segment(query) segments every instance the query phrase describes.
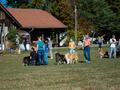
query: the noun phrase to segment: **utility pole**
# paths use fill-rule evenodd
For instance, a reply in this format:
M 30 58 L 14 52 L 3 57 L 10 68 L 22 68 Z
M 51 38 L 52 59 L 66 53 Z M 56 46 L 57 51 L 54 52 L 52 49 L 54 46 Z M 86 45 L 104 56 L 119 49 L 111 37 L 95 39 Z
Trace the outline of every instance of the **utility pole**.
M 78 24 L 77 19 L 77 6 L 75 4 L 75 41 L 77 44 L 77 22 Z

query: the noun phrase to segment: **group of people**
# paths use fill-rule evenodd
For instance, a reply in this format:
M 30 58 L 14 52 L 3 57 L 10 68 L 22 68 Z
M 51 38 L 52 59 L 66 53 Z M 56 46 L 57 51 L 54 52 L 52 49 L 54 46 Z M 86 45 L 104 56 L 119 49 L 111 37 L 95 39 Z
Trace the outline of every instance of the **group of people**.
M 91 63 L 90 54 L 90 46 L 91 42 L 89 36 L 90 35 L 85 35 L 83 40 L 84 54 L 85 59 L 86 63 Z M 70 40 L 68 48 L 69 46 L 69 53 L 71 54 L 77 52 L 75 50 L 76 46 L 75 42 L 71 39 Z
M 37 57 L 36 60 L 37 58 L 36 62 L 36 65 L 47 65 L 48 63 L 48 54 L 50 51 L 50 58 L 53 59 L 52 48 L 52 42 L 49 37 L 48 39 L 47 39 L 43 41 L 41 37 L 38 37 L 38 40 L 36 44 L 38 46 L 33 48 L 33 46 L 30 53 L 30 59 L 33 65 L 35 58 L 36 57 Z M 36 56 L 35 55 L 36 52 Z
M 118 47 L 120 51 L 120 40 L 119 38 L 118 42 L 115 37 L 115 35 L 113 35 L 111 39 L 110 37 L 109 43 L 110 45 L 109 46 L 109 50 L 106 52 L 108 52 L 108 56 L 111 60 L 111 58 L 116 58 L 116 56 L 117 50 L 119 53 L 118 49 Z M 89 35 L 85 35 L 83 41 L 83 45 L 82 43 L 83 47 L 84 56 L 86 63 L 91 63 L 90 53 L 90 49 L 91 41 Z M 75 44 L 73 40 L 70 40 L 69 46 L 69 50 L 71 50 L 68 52 L 73 53 L 75 52 L 75 48 L 76 48 Z M 103 38 L 104 37 L 99 37 L 98 40 L 99 50 L 102 50 Z M 106 54 L 105 52 L 104 54 Z
M 39 65 L 43 64 L 41 65 L 47 65 L 48 63 L 48 51 L 50 54 L 50 58 L 53 59 L 52 46 L 52 42 L 49 37 L 48 40 L 43 41 L 41 37 L 39 37 L 37 43 L 36 42 L 37 46 L 36 48 L 37 58 L 37 64 Z M 91 41 L 89 35 L 85 35 L 83 40 L 83 44 L 84 50 L 83 48 L 84 56 L 86 63 L 89 63 L 87 64 L 91 63 L 90 53 L 90 49 Z M 110 60 L 112 57 L 116 58 L 116 46 L 117 42 L 115 38 L 115 35 L 113 35 L 111 39 L 109 41 L 110 44 L 109 55 Z M 76 53 L 76 46 L 75 42 L 71 39 L 70 38 L 69 47 L 68 45 L 69 51 L 70 54 Z M 99 38 L 99 49 L 103 48 L 102 47 L 102 42 Z M 31 59 L 31 60 L 33 60 L 32 58 L 34 58 L 33 56 L 35 55 L 33 54 L 32 53 L 32 52 L 36 52 L 35 51 L 33 48 L 31 54 L 30 53 Z M 120 40 L 119 38 L 118 44 L 120 45 Z
M 108 56 L 111 60 L 111 58 L 116 58 L 117 56 L 117 52 L 119 55 L 120 49 L 120 39 L 117 41 L 114 34 L 113 36 L 112 34 L 112 38 L 110 38 L 109 43 L 108 42 L 109 46 L 107 53 L 108 51 Z M 98 42 L 99 46 L 99 51 L 102 51 L 102 45 L 101 47 L 102 43 L 100 38 L 100 42 Z

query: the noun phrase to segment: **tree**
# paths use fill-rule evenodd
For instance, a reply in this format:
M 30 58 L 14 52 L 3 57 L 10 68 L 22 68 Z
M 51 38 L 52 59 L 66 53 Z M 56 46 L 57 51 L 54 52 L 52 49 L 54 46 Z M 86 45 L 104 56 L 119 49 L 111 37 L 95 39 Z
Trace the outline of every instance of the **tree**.
M 16 37 L 17 31 L 13 29 L 14 30 L 10 30 L 10 31 L 7 35 L 7 39 L 15 44 L 16 42 Z
M 101 34 L 108 34 L 108 32 L 110 33 L 113 28 L 114 24 L 115 15 L 109 7 L 107 3 L 106 4 L 105 0 L 76 0 L 76 3 L 78 7 L 78 11 L 80 12 L 79 17 L 81 17 L 85 18 L 89 26 L 91 24 L 93 28 L 94 29 Z
M 67 26 L 67 32 L 68 40 L 70 39 L 68 38 L 74 37 L 74 16 L 73 18 L 74 13 L 73 9 L 70 4 L 69 1 L 70 0 L 50 0 L 48 1 L 52 2 L 50 10 L 49 10 L 52 14 L 54 16 L 63 23 Z
M 15 8 L 26 8 L 30 7 L 29 4 L 30 0 L 6 0 L 6 2 L 7 6 Z
M 120 32 L 120 23 L 119 25 L 120 19 L 120 0 L 106 0 L 106 1 L 110 7 L 110 8 L 115 14 L 114 26 L 112 27 L 114 27 L 112 31 L 112 33 L 115 33 L 119 38 Z

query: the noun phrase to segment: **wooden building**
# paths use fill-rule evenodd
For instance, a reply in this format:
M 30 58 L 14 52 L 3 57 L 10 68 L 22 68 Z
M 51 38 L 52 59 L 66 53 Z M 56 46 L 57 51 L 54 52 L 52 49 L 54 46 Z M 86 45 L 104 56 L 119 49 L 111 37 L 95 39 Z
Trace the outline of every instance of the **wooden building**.
M 18 33 L 26 32 L 30 34 L 31 40 L 32 41 L 37 40 L 37 37 L 40 36 L 41 36 L 46 39 L 47 38 L 49 37 L 57 39 L 55 41 L 59 44 L 61 40 L 60 41 L 59 35 L 65 32 L 65 29 L 68 27 L 66 26 L 53 16 L 49 13 L 46 11 L 45 11 L 38 9 L 28 9 L 12 8 L 5 8 L 1 3 L 0 6 L 0 37 L 1 35 L 0 39 L 0 43 L 1 45 L 5 43 L 5 39 L 7 32 L 8 34 L 10 30 L 15 29 L 19 32 Z

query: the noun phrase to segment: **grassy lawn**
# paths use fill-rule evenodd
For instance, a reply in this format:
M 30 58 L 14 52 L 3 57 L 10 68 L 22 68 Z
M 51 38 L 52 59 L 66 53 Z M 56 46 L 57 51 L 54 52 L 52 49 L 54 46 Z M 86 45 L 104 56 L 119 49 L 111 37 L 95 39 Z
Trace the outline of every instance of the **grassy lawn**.
M 30 66 L 24 67 L 21 62 L 23 57 L 29 54 L 30 53 L 23 53 L 20 55 L 12 54 L 14 55 L 9 54 L 1 55 L 0 58 L 0 90 L 120 90 L 120 58 L 110 60 L 106 58 L 104 59 L 100 59 L 98 53 L 97 48 L 92 48 L 91 51 L 91 57 L 92 63 L 90 64 L 83 63 L 79 62 L 78 64 L 70 65 L 55 65 L 55 60 L 49 60 L 49 65 L 45 66 Z M 79 61 L 84 61 L 83 52 L 82 50 L 78 50 L 78 51 L 81 55 Z M 67 50 L 65 49 L 59 49 L 59 53 L 60 52 L 63 54 L 67 52 Z

